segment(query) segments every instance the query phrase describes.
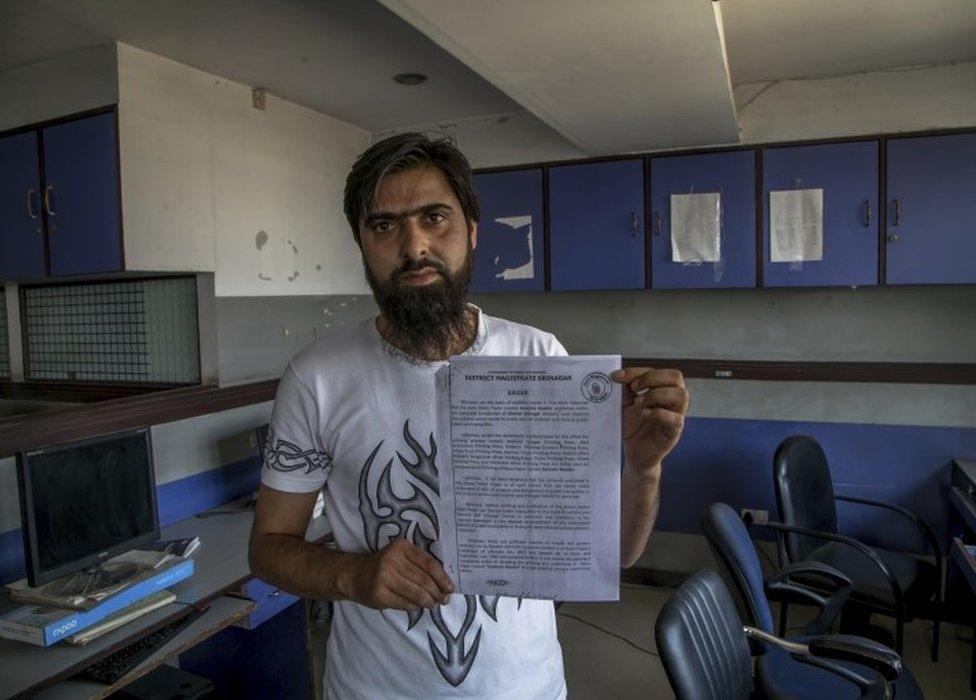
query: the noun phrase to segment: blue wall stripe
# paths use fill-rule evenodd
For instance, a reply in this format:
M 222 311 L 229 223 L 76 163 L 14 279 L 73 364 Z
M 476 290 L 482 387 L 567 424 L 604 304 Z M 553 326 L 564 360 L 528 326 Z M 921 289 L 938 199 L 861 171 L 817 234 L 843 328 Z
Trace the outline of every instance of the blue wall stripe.
M 161 528 L 202 511 L 228 502 L 257 490 L 260 478 L 261 460 L 257 455 L 230 464 L 164 484 L 157 487 L 157 504 Z M 26 574 L 23 550 L 22 532 L 20 528 L 0 533 L 0 585 L 24 578 Z
M 949 462 L 954 458 L 976 460 L 976 428 L 953 428 L 730 419 L 690 418 L 686 423 L 685 434 L 675 451 L 665 460 L 658 530 L 698 534 L 698 515 L 710 502 L 723 501 L 738 509 L 745 507 L 767 509 L 776 518 L 772 481 L 772 461 L 777 444 L 793 434 L 811 435 L 823 445 L 831 470 L 836 491 L 891 501 L 913 509 L 931 525 L 939 538 L 944 537 L 946 525 L 946 488 Z M 164 526 L 257 490 L 261 461 L 255 456 L 157 487 L 160 522 Z M 895 516 L 876 510 L 842 504 L 839 508 L 842 532 L 884 545 L 904 547 L 914 542 L 913 530 Z M 0 533 L 0 583 L 25 576 L 20 529 Z
M 686 422 L 685 434 L 675 451 L 665 460 L 658 530 L 698 534 L 698 515 L 710 502 L 723 501 L 738 509 L 745 507 L 769 509 L 771 517 L 777 517 L 772 480 L 773 455 L 781 441 L 794 434 L 807 434 L 819 441 L 827 456 L 836 492 L 891 501 L 914 510 L 933 527 L 937 537 L 944 538 L 946 523 L 946 487 L 952 458 L 976 459 L 976 428 L 955 428 L 728 419 L 692 418 Z M 914 542 L 913 529 L 900 518 L 874 508 L 837 504 L 842 533 L 873 540 L 881 545 L 904 547 Z
M 160 522 L 163 527 L 257 490 L 260 478 L 261 461 L 258 456 L 253 456 L 240 461 L 165 484 L 156 488 Z
M 22 530 L 18 528 L 0 534 L 0 583 L 4 584 L 24 578 L 26 574 L 22 534 Z

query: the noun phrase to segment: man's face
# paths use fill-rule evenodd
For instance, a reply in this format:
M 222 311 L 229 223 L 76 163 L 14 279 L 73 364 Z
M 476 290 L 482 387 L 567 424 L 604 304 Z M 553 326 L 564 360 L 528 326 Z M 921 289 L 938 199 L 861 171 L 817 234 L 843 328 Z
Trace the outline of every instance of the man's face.
M 381 286 L 389 291 L 443 287 L 447 276 L 455 277 L 464 272 L 476 240 L 476 222 L 468 225 L 460 204 L 449 183 L 440 169 L 428 166 L 394 173 L 383 179 L 371 208 L 360 229 L 360 237 L 364 261 L 372 284 Z

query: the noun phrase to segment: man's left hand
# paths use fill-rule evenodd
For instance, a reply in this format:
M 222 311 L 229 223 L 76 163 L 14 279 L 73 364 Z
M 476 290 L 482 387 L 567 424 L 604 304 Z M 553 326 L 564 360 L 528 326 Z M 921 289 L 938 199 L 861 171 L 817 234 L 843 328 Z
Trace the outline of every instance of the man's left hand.
M 681 436 L 690 401 L 682 373 L 678 370 L 631 367 L 612 372 L 611 378 L 622 385 L 623 392 L 622 427 L 622 437 L 627 466 L 639 469 L 652 469 L 674 448 Z

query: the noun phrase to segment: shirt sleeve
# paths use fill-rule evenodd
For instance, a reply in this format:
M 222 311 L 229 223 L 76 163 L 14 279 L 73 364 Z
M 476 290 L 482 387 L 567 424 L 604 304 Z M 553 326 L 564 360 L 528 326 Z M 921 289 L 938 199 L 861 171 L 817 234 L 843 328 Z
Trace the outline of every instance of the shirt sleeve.
M 325 484 L 332 467 L 332 459 L 322 446 L 319 425 L 318 405 L 313 394 L 303 382 L 293 367 L 289 365 L 278 385 L 264 453 L 264 461 L 260 482 L 274 489 L 288 492 L 305 493 L 318 490 Z
M 554 356 L 568 356 L 568 352 L 558 339 L 554 335 L 550 335 L 551 340 L 547 349 L 547 355 Z

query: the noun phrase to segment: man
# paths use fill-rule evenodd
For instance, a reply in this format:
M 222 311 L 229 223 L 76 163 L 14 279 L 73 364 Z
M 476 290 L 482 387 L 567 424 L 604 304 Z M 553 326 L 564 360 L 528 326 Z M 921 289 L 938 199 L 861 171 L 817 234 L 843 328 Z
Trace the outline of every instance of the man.
M 250 566 L 261 579 L 297 595 L 336 602 L 324 680 L 328 698 L 419 698 L 482 697 L 549 700 L 565 697 L 566 690 L 552 602 L 453 594 L 453 586 L 436 557 L 439 460 L 434 401 L 434 373 L 451 355 L 566 355 L 555 336 L 530 327 L 487 316 L 466 301 L 477 237 L 478 207 L 467 159 L 448 141 L 411 133 L 388 138 L 363 152 L 347 178 L 344 207 L 381 315 L 351 330 L 315 342 L 292 360 L 281 379 L 275 403 L 250 546 Z M 621 565 L 630 567 L 643 550 L 657 514 L 661 461 L 679 440 L 689 400 L 680 372 L 631 368 L 616 372 L 613 379 L 623 385 L 623 441 L 626 463 L 622 474 Z M 327 512 L 339 550 L 313 546 L 303 540 L 317 492 L 324 484 Z

